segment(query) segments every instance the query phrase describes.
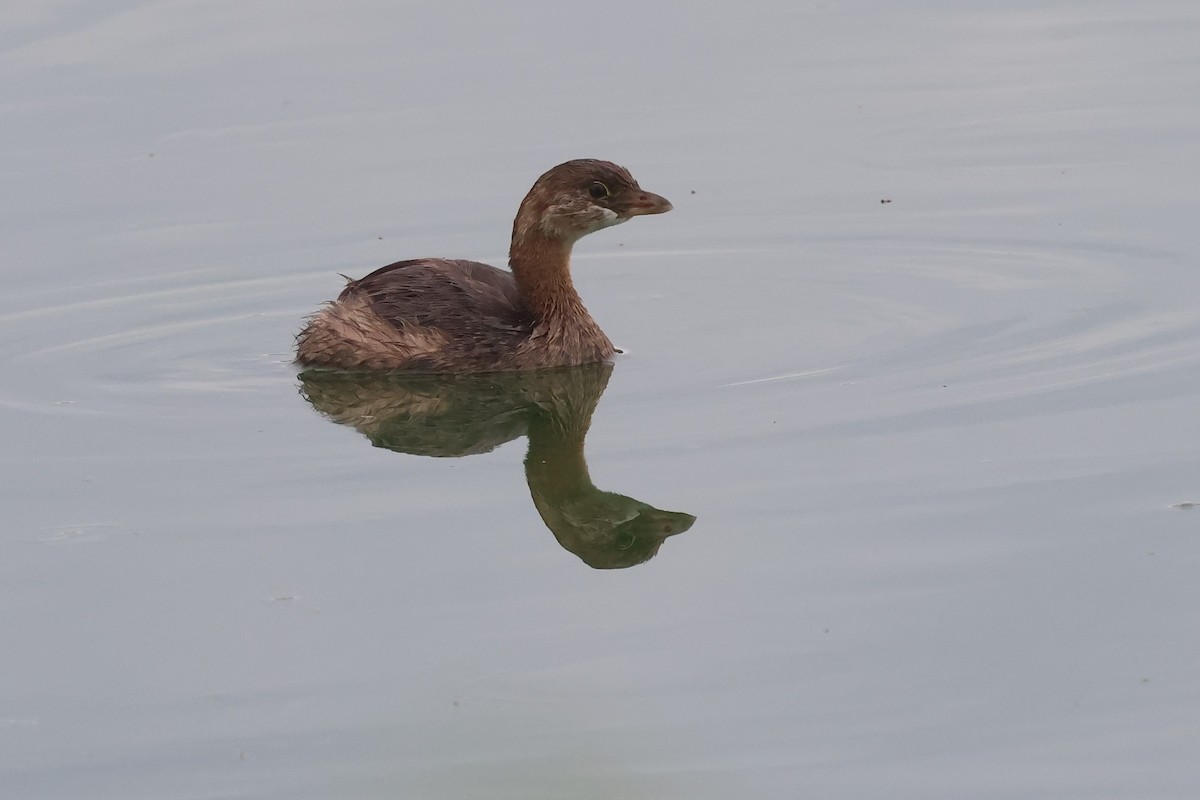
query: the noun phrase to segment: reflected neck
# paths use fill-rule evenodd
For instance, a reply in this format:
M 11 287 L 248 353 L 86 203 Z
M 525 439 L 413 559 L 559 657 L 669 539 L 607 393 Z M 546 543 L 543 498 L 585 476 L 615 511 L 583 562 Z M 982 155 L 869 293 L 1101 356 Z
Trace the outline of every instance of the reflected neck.
M 596 491 L 590 477 L 584 453 L 584 432 L 568 432 L 555 428 L 554 423 L 539 420 L 529 427 L 529 446 L 525 462 L 526 479 L 535 501 L 541 498 L 557 503 Z

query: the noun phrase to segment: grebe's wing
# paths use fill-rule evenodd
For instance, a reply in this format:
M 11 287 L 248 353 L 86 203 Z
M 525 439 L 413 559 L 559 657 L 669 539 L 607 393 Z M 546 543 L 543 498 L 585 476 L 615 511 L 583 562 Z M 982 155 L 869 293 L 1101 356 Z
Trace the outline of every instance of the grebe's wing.
M 522 308 L 514 279 L 510 273 L 479 262 L 441 259 L 420 259 L 398 262 L 381 268 L 346 286 L 341 299 L 353 294 L 367 298 L 376 314 L 399 328 L 410 325 L 440 329 L 458 336 L 474 336 L 503 331 L 528 331 L 531 321 Z

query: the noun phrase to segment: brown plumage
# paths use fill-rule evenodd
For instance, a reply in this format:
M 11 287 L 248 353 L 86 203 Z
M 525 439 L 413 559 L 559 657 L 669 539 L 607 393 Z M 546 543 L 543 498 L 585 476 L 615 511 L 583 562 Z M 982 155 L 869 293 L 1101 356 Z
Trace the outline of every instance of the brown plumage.
M 462 373 L 521 370 L 599 362 L 611 358 L 614 347 L 585 308 L 570 278 L 570 253 L 575 242 L 584 235 L 639 215 L 664 213 L 672 208 L 665 198 L 642 190 L 627 169 L 609 162 L 581 158 L 558 165 L 540 177 L 523 200 L 514 221 L 508 272 L 481 263 L 461 260 L 429 259 L 396 262 L 348 284 L 339 297 L 313 316 L 297 338 L 297 361 L 303 365 L 330 368 Z

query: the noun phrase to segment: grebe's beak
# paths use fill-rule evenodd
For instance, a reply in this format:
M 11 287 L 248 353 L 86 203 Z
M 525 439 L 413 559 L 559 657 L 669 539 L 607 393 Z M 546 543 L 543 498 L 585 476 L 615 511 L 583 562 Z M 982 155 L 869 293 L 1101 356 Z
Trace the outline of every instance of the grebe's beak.
M 673 206 L 665 197 L 652 193 L 639 190 L 632 193 L 626 205 L 625 217 L 631 217 L 640 215 L 661 214 L 672 210 Z

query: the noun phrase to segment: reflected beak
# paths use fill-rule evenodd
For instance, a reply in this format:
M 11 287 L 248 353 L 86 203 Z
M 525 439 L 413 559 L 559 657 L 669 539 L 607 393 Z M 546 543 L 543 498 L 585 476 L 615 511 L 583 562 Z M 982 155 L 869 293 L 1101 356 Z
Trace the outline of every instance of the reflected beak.
M 631 195 L 625 214 L 626 218 L 641 215 L 660 214 L 672 210 L 673 206 L 666 198 L 656 194 L 639 190 Z

